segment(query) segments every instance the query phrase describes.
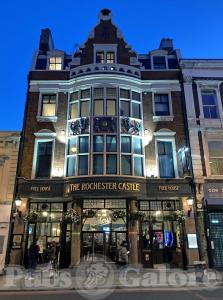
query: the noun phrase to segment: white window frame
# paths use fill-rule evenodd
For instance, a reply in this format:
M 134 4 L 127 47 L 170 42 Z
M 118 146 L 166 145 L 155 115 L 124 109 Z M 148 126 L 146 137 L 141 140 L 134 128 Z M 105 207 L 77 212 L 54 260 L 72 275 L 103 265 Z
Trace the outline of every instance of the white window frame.
M 217 174 L 212 174 L 211 172 L 210 163 L 210 159 L 209 161 L 210 156 L 208 142 L 221 142 L 223 147 L 223 137 L 222 139 L 220 138 L 216 138 L 212 137 L 214 138 L 208 138 L 206 141 L 206 151 L 207 155 L 205 160 L 206 166 L 207 175 L 212 178 L 222 178 L 223 176 L 223 174 L 219 175 Z M 222 156 L 223 158 L 223 155 Z
M 205 120 L 205 122 L 219 123 L 220 118 L 222 121 L 223 119 L 223 110 L 222 105 L 220 92 L 219 87 L 221 82 L 217 81 L 212 82 L 208 81 L 195 81 L 197 85 L 198 98 L 199 102 L 200 114 L 199 118 Z M 206 91 L 204 90 L 210 91 L 214 91 L 216 95 L 218 115 L 218 118 L 206 118 L 204 117 L 203 108 L 202 95 L 202 91 Z
M 173 121 L 174 117 L 173 113 L 172 100 L 172 95 L 171 91 L 167 90 L 156 90 L 152 92 L 152 97 L 153 115 L 153 121 L 156 122 L 162 121 L 166 121 L 168 122 Z M 155 95 L 158 94 L 166 94 L 168 95 L 169 107 L 169 115 L 165 116 L 157 116 L 155 113 Z
M 39 95 L 38 108 L 37 117 L 36 117 L 38 122 L 57 122 L 58 117 L 57 116 L 58 110 L 58 106 L 59 90 L 57 89 L 39 89 Z M 44 95 L 48 95 L 49 94 L 55 94 L 56 96 L 55 112 L 55 116 L 43 116 L 41 115 L 42 111 L 42 99 Z
M 151 70 L 158 71 L 164 71 L 169 70 L 168 67 L 168 52 L 165 50 L 157 50 L 150 52 L 151 64 Z M 153 60 L 154 56 L 161 56 L 165 57 L 166 67 L 165 69 L 154 69 L 154 62 Z
M 96 64 L 96 53 L 99 52 L 104 52 L 104 63 L 102 64 L 107 64 L 106 57 L 107 52 L 114 52 L 114 62 L 113 64 L 116 64 L 117 62 L 117 44 L 94 44 L 94 56 L 93 63 Z M 113 63 L 109 63 L 109 65 L 113 65 L 111 64 Z
M 32 166 L 32 172 L 31 177 L 32 179 L 36 179 L 36 168 L 37 158 L 38 144 L 42 142 L 52 142 L 52 149 L 51 164 L 51 168 L 49 180 L 50 179 L 52 178 L 54 161 L 55 145 L 55 141 L 56 133 L 48 133 L 50 132 L 43 133 L 39 132 L 34 134 L 36 137 L 34 145 L 33 161 Z M 41 179 L 40 177 L 39 179 Z
M 158 141 L 167 142 L 171 142 L 172 144 L 173 161 L 175 177 L 173 178 L 179 178 L 179 173 L 178 168 L 177 157 L 176 144 L 175 137 L 176 133 L 169 130 L 165 130 L 167 131 L 159 131 L 154 133 L 155 139 L 155 147 L 156 161 L 156 165 L 159 179 L 160 177 L 159 162 L 158 151 L 158 147 L 157 143 Z

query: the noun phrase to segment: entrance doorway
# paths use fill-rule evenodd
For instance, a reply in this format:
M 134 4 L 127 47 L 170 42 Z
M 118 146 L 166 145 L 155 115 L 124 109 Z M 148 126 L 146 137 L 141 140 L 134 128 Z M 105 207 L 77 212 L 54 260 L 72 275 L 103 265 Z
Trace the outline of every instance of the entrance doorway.
M 126 241 L 126 232 L 111 232 L 107 231 L 109 232 L 83 232 L 82 237 L 82 253 L 83 259 L 88 261 L 91 260 L 96 260 L 100 259 L 104 260 L 108 262 L 117 262 L 118 260 L 118 255 L 119 247 L 122 242 L 122 241 Z

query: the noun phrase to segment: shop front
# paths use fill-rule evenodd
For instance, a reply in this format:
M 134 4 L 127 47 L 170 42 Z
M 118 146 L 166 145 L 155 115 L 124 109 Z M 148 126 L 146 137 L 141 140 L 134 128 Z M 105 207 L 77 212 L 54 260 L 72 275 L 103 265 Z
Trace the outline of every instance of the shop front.
M 119 248 L 124 242 L 129 253 L 128 261 L 131 265 L 141 263 L 145 267 L 158 267 L 163 265 L 182 268 L 193 263 L 191 253 L 195 253 L 198 249 L 189 249 L 187 239 L 188 234 L 196 234 L 194 227 L 190 224 L 194 222 L 192 209 L 187 203 L 192 197 L 192 193 L 190 183 L 183 180 L 149 180 L 143 179 L 103 177 L 99 179 L 86 177 L 82 179 L 72 179 L 65 181 L 48 181 L 34 180 L 28 181 L 21 179 L 19 183 L 19 193 L 22 200 L 26 209 L 22 212 L 24 225 L 23 236 L 23 244 L 21 248 L 21 261 L 27 265 L 27 250 L 34 239 L 38 237 L 38 243 L 40 247 L 39 263 L 45 263 L 47 259 L 47 249 L 54 240 L 57 246 L 58 260 L 61 268 L 79 264 L 81 259 L 85 261 L 100 259 L 104 259 L 108 262 L 119 263 Z M 16 225 L 12 234 L 16 235 Z
M 208 246 L 208 250 L 210 267 L 215 268 L 223 268 L 223 182 L 215 182 L 207 181 L 204 186 L 204 196 L 205 194 L 204 202 L 206 214 L 206 230 Z

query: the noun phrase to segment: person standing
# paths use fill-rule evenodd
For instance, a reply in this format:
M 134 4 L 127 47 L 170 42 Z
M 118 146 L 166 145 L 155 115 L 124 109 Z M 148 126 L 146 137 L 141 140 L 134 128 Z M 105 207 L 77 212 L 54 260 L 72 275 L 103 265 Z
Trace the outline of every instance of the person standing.
M 126 265 L 128 262 L 128 255 L 129 251 L 127 249 L 127 242 L 125 241 L 123 241 L 120 246 L 118 253 L 118 263 L 121 265 Z
M 49 261 L 50 267 L 50 278 L 54 276 L 55 265 L 57 256 L 57 252 L 56 243 L 54 240 L 50 245 L 49 247 L 48 254 Z
M 37 266 L 38 258 L 39 253 L 40 249 L 39 245 L 37 243 L 38 239 L 36 237 L 30 246 L 28 253 L 28 279 L 32 279 L 34 278 L 34 274 Z

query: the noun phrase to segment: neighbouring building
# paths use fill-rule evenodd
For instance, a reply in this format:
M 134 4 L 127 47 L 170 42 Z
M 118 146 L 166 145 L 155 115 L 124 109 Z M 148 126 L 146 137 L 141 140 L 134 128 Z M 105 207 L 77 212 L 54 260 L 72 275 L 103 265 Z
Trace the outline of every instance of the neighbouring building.
M 21 235 L 20 247 L 11 246 L 10 263 L 26 263 L 27 251 L 31 242 L 37 237 L 40 248 L 40 261 L 44 262 L 45 250 L 50 242 L 55 241 L 60 252 L 60 267 L 79 264 L 81 258 L 87 260 L 92 259 L 99 254 L 104 255 L 114 262 L 118 260 L 118 250 L 121 243 L 126 240 L 130 251 L 129 260 L 131 264 L 141 263 L 146 267 L 154 267 L 165 264 L 179 268 L 193 265 L 194 260 L 198 260 L 198 253 L 193 206 L 194 193 L 186 129 L 185 107 L 179 66 L 180 52 L 173 48 L 172 39 L 162 39 L 159 48 L 144 55 L 137 54 L 125 41 L 119 29 L 112 23 L 110 10 L 105 9 L 100 12 L 100 22 L 91 32 L 86 42 L 70 55 L 56 49 L 49 29 L 43 29 L 41 33 L 39 47 L 34 56 L 32 67 L 29 73 L 28 90 L 20 160 L 15 199 L 21 199 L 20 220 L 14 226 L 12 241 L 15 235 Z
M 223 105 L 223 60 L 199 59 L 183 59 L 180 64 L 182 69 L 184 84 L 184 88 L 186 103 L 191 152 L 193 168 L 194 180 L 196 187 L 196 201 L 197 229 L 201 260 L 209 261 L 209 267 L 219 268 L 223 268 Z
M 8 241 L 8 237 L 10 229 L 11 212 L 14 195 L 14 190 L 16 174 L 17 166 L 18 153 L 20 140 L 20 132 L 16 131 L 0 131 L 0 274 L 3 270 L 5 265 Z

